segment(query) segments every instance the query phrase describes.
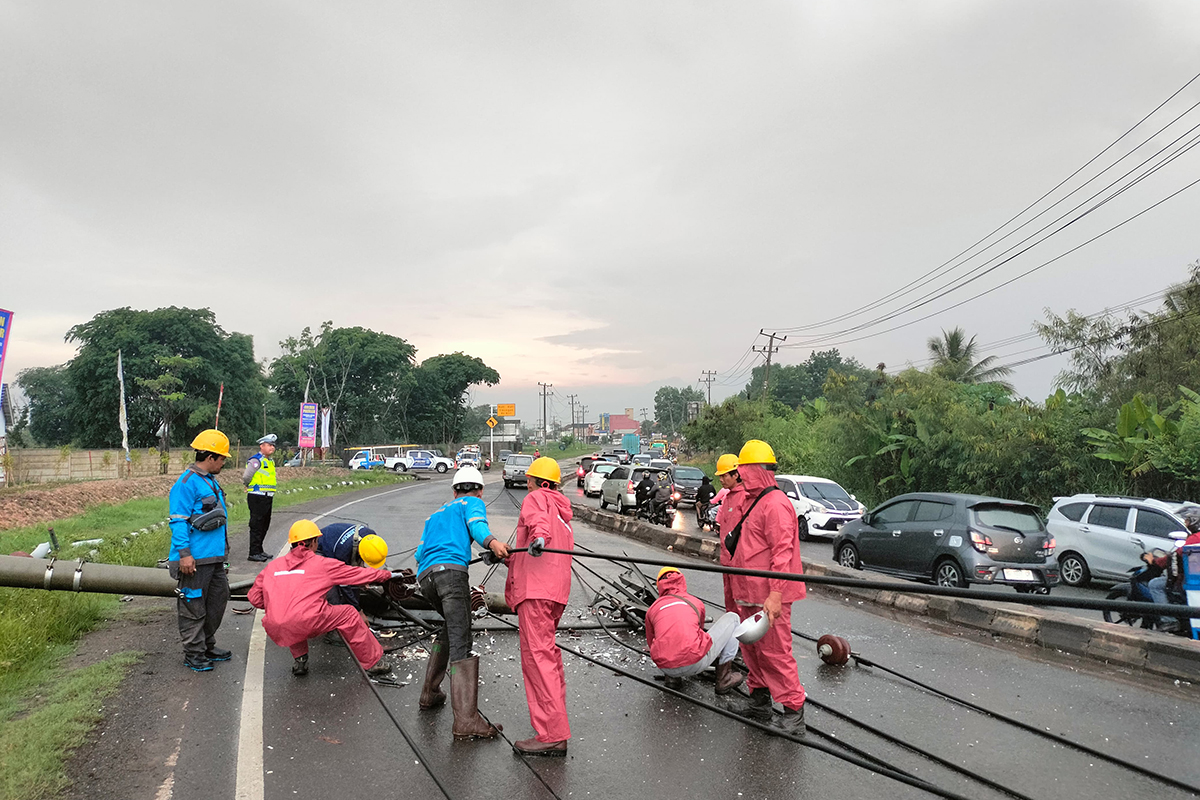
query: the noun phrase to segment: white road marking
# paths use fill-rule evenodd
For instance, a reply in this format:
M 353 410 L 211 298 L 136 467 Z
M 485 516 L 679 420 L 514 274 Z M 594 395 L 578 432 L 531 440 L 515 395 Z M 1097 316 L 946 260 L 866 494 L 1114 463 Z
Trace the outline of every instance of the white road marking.
M 265 795 L 264 780 L 263 726 L 263 693 L 266 643 L 268 638 L 262 625 L 261 618 L 255 613 L 246 665 L 240 718 L 235 800 L 263 800 Z M 348 502 L 329 511 L 312 518 L 316 522 L 343 509 L 355 504 L 411 488 L 420 484 L 415 483 Z M 277 557 L 282 555 L 291 547 L 285 542 Z

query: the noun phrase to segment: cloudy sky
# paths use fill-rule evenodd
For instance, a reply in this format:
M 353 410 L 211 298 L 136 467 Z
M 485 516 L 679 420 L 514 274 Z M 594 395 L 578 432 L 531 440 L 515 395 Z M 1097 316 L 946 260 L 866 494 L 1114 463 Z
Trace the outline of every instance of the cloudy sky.
M 921 362 L 927 336 L 960 324 L 985 344 L 1026 333 L 1045 307 L 1095 312 L 1154 292 L 1181 278 L 1200 255 L 1200 185 L 1007 287 L 925 320 L 920 319 L 1049 261 L 1200 178 L 1200 150 L 1187 152 L 1069 228 L 947 296 L 880 322 L 1037 230 L 1099 191 L 1200 122 L 1199 79 L 1034 211 L 1125 159 L 985 256 L 949 268 L 912 293 L 875 304 L 964 250 L 1070 175 L 1200 72 L 1200 4 L 1193 2 L 894 2 L 423 2 L 277 3 L 0 2 L 0 306 L 16 312 L 5 375 L 71 358 L 64 330 L 112 307 L 209 306 L 226 329 L 253 334 L 259 358 L 275 355 L 279 339 L 328 319 L 403 336 L 425 357 L 458 350 L 480 356 L 504 376 L 500 387 L 476 392 L 479 401 L 516 401 L 521 418 L 535 419 L 536 381 L 553 382 L 559 410 L 572 392 L 595 413 L 648 406 L 659 384 L 695 384 L 701 369 L 720 372 L 714 400 L 741 388 L 758 329 L 792 329 L 780 361 L 800 362 L 816 347 L 835 346 L 869 365 Z M 1044 397 L 1063 358 L 1021 367 L 1014 381 L 1023 393 Z M 1035 340 L 993 351 L 1010 361 L 1038 354 Z

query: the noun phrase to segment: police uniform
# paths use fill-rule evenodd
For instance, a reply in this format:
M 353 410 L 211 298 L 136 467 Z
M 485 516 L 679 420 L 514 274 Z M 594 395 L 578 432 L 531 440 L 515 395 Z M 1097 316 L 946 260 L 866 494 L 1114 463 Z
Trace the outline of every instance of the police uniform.
M 274 461 L 260 452 L 249 459 L 248 463 L 243 473 L 242 479 L 247 488 L 247 504 L 250 516 L 249 527 L 249 559 L 254 560 L 267 560 L 263 548 L 263 544 L 271 522 L 273 499 L 277 486 L 276 467 Z M 270 434 L 257 440 L 257 444 L 275 444 L 277 440 L 276 434 Z

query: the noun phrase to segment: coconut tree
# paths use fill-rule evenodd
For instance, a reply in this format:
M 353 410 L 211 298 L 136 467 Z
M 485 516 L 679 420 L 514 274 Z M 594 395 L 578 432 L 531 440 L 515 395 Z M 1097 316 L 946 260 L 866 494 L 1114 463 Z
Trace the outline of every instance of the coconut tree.
M 994 366 L 997 356 L 990 356 L 976 361 L 977 347 L 974 335 L 968 341 L 962 328 L 955 328 L 948 332 L 943 329 L 941 337 L 930 337 L 927 343 L 930 357 L 934 360 L 929 371 L 951 381 L 969 384 L 994 383 L 1011 393 L 1015 390 L 1010 383 L 1000 380 L 1013 372 L 1010 368 L 1002 366 Z

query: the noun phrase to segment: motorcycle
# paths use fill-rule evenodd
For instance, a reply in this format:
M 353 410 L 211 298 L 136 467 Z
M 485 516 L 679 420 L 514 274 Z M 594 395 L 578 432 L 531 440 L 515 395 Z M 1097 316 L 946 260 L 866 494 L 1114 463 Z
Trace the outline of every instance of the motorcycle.
M 675 505 L 680 497 L 680 493 L 674 492 L 666 503 L 659 504 L 650 500 L 638 507 L 636 517 L 654 525 L 662 525 L 669 528 L 673 526 L 675 519 Z
M 705 530 L 710 523 L 709 513 L 712 506 L 710 503 L 702 503 L 697 501 L 694 506 L 697 529 L 701 531 Z
M 1163 574 L 1165 568 L 1154 565 L 1153 561 L 1162 559 L 1168 556 L 1168 552 L 1157 547 L 1149 551 L 1144 551 L 1145 564 L 1128 569 L 1130 576 L 1128 580 L 1113 587 L 1106 596 L 1106 600 L 1124 600 L 1132 602 L 1154 602 L 1148 587 L 1149 582 Z M 1144 629 L 1154 629 L 1161 618 L 1156 615 L 1142 615 L 1126 612 L 1113 612 L 1106 609 L 1103 613 L 1104 621 L 1132 626 L 1137 625 Z M 1171 603 L 1185 605 L 1184 599 L 1180 593 L 1168 590 L 1168 598 Z M 1171 631 L 1182 635 L 1190 635 L 1190 631 L 1185 630 Z
M 491 462 L 491 458 L 485 458 L 483 461 L 483 470 L 486 471 L 490 470 Z

